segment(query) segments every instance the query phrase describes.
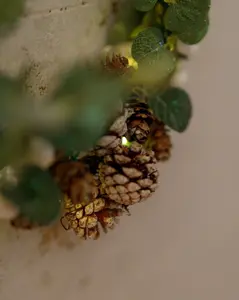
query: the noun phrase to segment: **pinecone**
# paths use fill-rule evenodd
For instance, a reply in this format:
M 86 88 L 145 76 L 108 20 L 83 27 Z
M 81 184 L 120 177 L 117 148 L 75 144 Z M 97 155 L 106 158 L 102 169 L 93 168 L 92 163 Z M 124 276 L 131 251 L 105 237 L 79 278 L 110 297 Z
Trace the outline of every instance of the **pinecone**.
M 104 232 L 108 232 L 108 229 L 113 229 L 118 220 L 117 218 L 127 211 L 127 208 L 123 205 L 118 204 L 106 199 L 102 198 L 98 198 L 93 201 L 87 205 L 82 204 L 78 204 L 74 205 L 72 201 L 66 196 L 64 200 L 65 211 L 64 215 L 61 219 L 62 226 L 67 230 L 73 229 L 77 236 L 84 239 L 90 238 L 96 240 L 100 235 L 100 224 Z
M 122 138 L 124 137 L 130 141 L 136 141 L 141 144 L 145 143 L 149 136 L 151 130 L 151 126 L 155 119 L 152 113 L 147 104 L 140 102 L 142 103 L 132 103 L 126 104 L 121 115 L 119 116 L 109 129 L 107 133 L 99 140 L 95 148 L 85 156 L 91 156 L 103 157 L 106 155 L 111 153 L 114 149 L 122 144 Z
M 158 180 L 158 172 L 156 166 L 156 160 L 153 151 L 148 151 L 141 145 L 136 142 L 132 142 L 130 146 L 125 146 L 121 145 L 114 149 L 113 153 L 104 157 L 104 162 L 99 165 L 99 177 L 101 184 L 101 192 L 106 194 L 109 198 L 111 200 L 127 206 L 137 203 L 149 197 L 154 190 L 156 189 Z
M 171 155 L 171 151 L 172 145 L 170 136 L 167 131 L 163 122 L 157 120 L 152 128 L 150 139 L 150 141 L 152 150 L 155 152 L 155 156 L 158 161 L 165 161 L 169 159 Z
M 106 60 L 103 66 L 106 71 L 118 75 L 122 75 L 124 74 L 132 68 L 129 67 L 129 63 L 127 58 L 120 55 L 113 54 L 113 55 L 110 59 L 109 54 L 106 58 Z
M 153 123 L 155 118 L 154 117 L 151 111 L 146 103 L 140 103 L 130 104 L 127 109 L 132 112 L 129 118 L 128 116 L 127 123 L 128 132 L 127 133 L 130 141 L 136 141 L 141 144 L 144 144 L 147 140 L 149 136 L 151 130 L 151 126 Z
M 59 186 L 63 193 L 68 195 L 72 200 L 74 204 L 89 202 L 93 199 L 97 197 L 98 191 L 97 183 L 94 176 L 90 172 L 88 166 L 82 162 L 78 161 L 59 161 L 54 164 L 50 169 L 51 172 L 56 182 Z
M 108 131 L 97 143 L 96 147 L 90 151 L 88 153 L 81 156 L 79 158 L 88 165 L 90 165 L 90 169 L 92 173 L 96 173 L 99 163 L 102 162 L 102 158 L 106 155 L 111 153 L 115 148 L 121 145 L 122 141 L 122 137 L 127 134 L 128 128 L 127 129 L 128 110 L 124 109 L 122 113 L 118 117 L 111 126 Z M 92 165 L 93 163 L 94 167 L 92 169 Z
M 126 125 L 127 117 L 128 117 L 125 111 L 121 116 L 119 116 L 109 129 L 108 133 L 105 134 L 97 143 L 98 148 L 105 149 L 113 149 L 119 145 L 120 145 L 121 141 L 121 137 L 125 135 L 128 129 L 127 128 L 127 123 Z M 106 152 L 100 153 L 99 151 L 99 156 L 103 156 L 108 153 Z

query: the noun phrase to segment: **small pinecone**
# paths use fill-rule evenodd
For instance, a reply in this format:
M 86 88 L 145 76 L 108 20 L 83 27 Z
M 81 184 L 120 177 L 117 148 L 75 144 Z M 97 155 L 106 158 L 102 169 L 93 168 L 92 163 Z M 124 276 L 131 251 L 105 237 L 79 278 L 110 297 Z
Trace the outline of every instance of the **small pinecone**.
M 156 166 L 156 160 L 154 156 L 154 152 L 145 150 L 142 145 L 141 145 L 136 142 L 133 142 L 129 147 L 121 146 L 117 147 L 111 155 L 105 156 L 104 161 L 99 167 L 99 177 L 102 188 L 102 193 L 105 193 L 109 198 L 111 200 L 127 206 L 137 203 L 149 197 L 156 189 L 158 180 L 158 172 Z
M 127 123 L 129 139 L 132 141 L 136 141 L 141 144 L 145 143 L 147 140 L 149 136 L 151 130 L 151 126 L 155 119 L 152 113 L 147 104 L 140 102 L 142 103 L 139 103 L 131 104 L 128 109 L 131 110 L 131 116 L 127 119 Z
M 103 67 L 107 72 L 116 74 L 117 75 L 122 75 L 124 74 L 130 69 L 128 60 L 127 58 L 120 55 L 113 54 L 112 58 L 111 59 L 108 55 L 106 58 L 106 60 Z
M 89 202 L 98 195 L 98 183 L 95 178 L 90 172 L 87 165 L 82 162 L 78 161 L 61 161 L 55 163 L 50 169 L 51 172 L 56 182 L 59 186 L 62 192 L 68 195 L 72 200 L 74 204 Z
M 136 141 L 141 144 L 145 143 L 150 135 L 151 125 L 154 121 L 154 117 L 147 104 L 143 103 L 130 103 L 125 106 L 121 114 L 114 122 L 111 126 L 108 131 L 97 143 L 96 147 L 86 155 L 91 156 L 103 157 L 108 154 L 115 150 L 114 149 L 122 144 L 122 137 L 124 136 L 130 141 Z
M 157 121 L 153 127 L 152 130 L 150 139 L 152 144 L 152 149 L 155 153 L 155 156 L 158 161 L 165 161 L 169 159 L 171 155 L 171 151 L 172 145 L 170 136 L 167 131 L 163 122 L 159 121 Z
M 122 113 L 114 122 L 111 126 L 108 131 L 97 143 L 96 147 L 90 151 L 85 156 L 81 157 L 82 160 L 88 164 L 92 165 L 92 162 L 96 162 L 96 158 L 98 158 L 98 163 L 101 162 L 101 157 L 102 159 L 105 155 L 109 154 L 117 147 L 122 144 L 122 137 L 126 134 L 128 130 L 127 125 L 128 111 L 124 109 Z M 94 164 L 96 168 L 92 169 L 92 167 L 90 172 L 95 173 L 98 168 L 98 164 Z
M 117 217 L 121 216 L 128 209 L 124 206 L 102 198 L 98 198 L 93 201 L 87 205 L 79 204 L 75 204 L 66 196 L 64 200 L 65 213 L 61 220 L 62 226 L 67 230 L 73 229 L 77 236 L 84 239 L 90 238 L 96 240 L 100 235 L 100 224 L 104 232 L 107 232 L 108 229 L 113 229 L 117 221 Z

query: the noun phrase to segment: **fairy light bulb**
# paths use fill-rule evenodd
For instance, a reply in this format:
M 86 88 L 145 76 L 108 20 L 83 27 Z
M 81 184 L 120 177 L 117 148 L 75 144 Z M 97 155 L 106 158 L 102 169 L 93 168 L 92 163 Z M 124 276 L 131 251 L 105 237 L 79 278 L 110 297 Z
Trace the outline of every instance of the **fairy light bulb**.
M 127 139 L 125 136 L 123 136 L 121 142 L 122 145 L 128 147 L 130 147 L 130 143 L 131 144 Z

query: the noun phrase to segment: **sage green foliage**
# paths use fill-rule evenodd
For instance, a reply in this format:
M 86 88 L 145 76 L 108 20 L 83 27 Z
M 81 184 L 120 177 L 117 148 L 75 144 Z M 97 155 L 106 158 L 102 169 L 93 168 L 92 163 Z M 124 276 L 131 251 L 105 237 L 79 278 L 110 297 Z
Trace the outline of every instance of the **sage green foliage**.
M 54 102 L 63 105 L 67 104 L 70 116 L 69 121 L 65 124 L 52 131 L 47 131 L 44 137 L 48 138 L 53 143 L 55 147 L 67 150 L 76 149 L 78 152 L 87 150 L 94 145 L 99 138 L 103 135 L 116 112 L 116 109 L 122 100 L 123 92 L 123 85 L 119 78 L 110 76 L 97 69 L 91 69 L 79 66 L 75 66 L 63 79 L 60 83 L 53 97 Z
M 0 78 L 0 125 L 2 129 L 0 136 L 1 145 L 0 154 L 0 166 L 2 167 L 11 162 L 20 162 L 28 153 L 27 148 L 32 137 L 39 136 L 49 140 L 56 148 L 60 148 L 68 151 L 75 149 L 78 151 L 84 151 L 92 147 L 99 138 L 105 131 L 107 127 L 114 117 L 117 107 L 122 99 L 123 93 L 123 85 L 120 79 L 112 76 L 107 75 L 94 66 L 90 69 L 80 65 L 75 67 L 62 77 L 51 100 L 38 103 L 23 93 L 23 82 L 19 78 L 14 79 L 3 75 Z
M 18 116 L 18 108 L 15 108 L 15 104 L 17 104 L 20 100 L 21 102 L 22 92 L 22 88 L 20 80 L 17 78 L 13 78 L 6 75 L 2 73 L 0 73 L 0 85 L 1 99 L 0 103 L 1 107 L 0 112 L 0 116 L 1 126 L 6 125 L 4 124 L 8 121 L 9 115 L 10 115 L 15 117 L 13 121 L 17 122 Z M 9 104 L 9 99 L 11 99 L 12 103 L 11 107 Z
M 160 93 L 155 95 L 150 98 L 149 104 L 153 111 L 156 116 L 167 125 L 172 129 L 178 132 L 182 132 L 186 130 L 189 124 L 190 120 L 192 116 L 192 106 L 190 98 L 188 94 L 183 90 L 179 88 L 170 88 L 161 95 Z
M 61 205 L 60 204 L 61 194 L 59 189 L 56 185 L 52 177 L 48 171 L 44 171 L 39 168 L 35 166 L 28 166 L 21 170 L 20 179 L 16 186 L 13 184 L 8 184 L 4 185 L 1 189 L 2 194 L 14 204 L 19 208 L 20 214 L 27 217 L 31 221 L 40 225 L 46 225 L 50 223 L 54 220 L 59 216 L 60 212 Z
M 31 103 L 27 103 L 23 97 L 21 81 L 17 78 L 12 78 L 7 76 L 3 74 L 0 74 L 0 141 L 1 145 L 0 154 L 0 169 L 10 163 L 15 163 L 20 157 L 21 159 L 25 156 L 27 148 L 27 140 L 26 131 L 22 128 L 24 128 L 27 122 L 27 117 L 30 115 L 28 109 Z
M 150 10 L 154 7 L 158 0 L 134 0 L 134 5 L 137 10 L 145 12 Z
M 131 31 L 137 26 L 140 21 L 141 16 L 140 15 L 138 11 L 136 11 L 132 0 L 127 0 L 121 4 L 119 8 L 117 14 L 116 12 L 115 20 L 114 24 L 110 28 L 107 41 L 107 44 L 113 45 L 118 44 L 124 42 L 129 39 Z
M 168 8 L 164 16 L 164 23 L 166 28 L 174 33 L 178 34 L 178 38 L 182 40 L 185 44 L 195 44 L 202 40 L 207 33 L 209 24 L 208 19 L 208 15 L 210 7 L 211 1 L 209 0 L 178 0 L 174 3 L 170 3 Z
M 145 70 L 149 71 L 152 74 L 148 74 L 159 82 L 163 81 L 166 78 L 172 73 L 175 68 L 176 63 L 176 59 L 172 52 L 168 51 L 164 46 L 164 39 L 162 31 L 160 29 L 152 27 L 153 28 L 148 28 L 139 33 L 137 37 L 133 40 L 132 49 L 132 57 L 138 62 L 139 66 L 139 73 L 141 68 L 145 73 L 145 77 L 149 76 Z
M 0 34 L 5 34 L 7 30 L 12 28 L 16 23 L 16 22 L 20 16 L 24 13 L 25 4 L 25 0 L 0 0 Z
M 165 50 L 163 46 L 164 44 L 164 39 L 162 31 L 159 29 L 155 28 L 151 27 L 153 28 L 148 28 L 139 33 L 137 37 L 134 40 L 132 46 L 132 55 L 134 59 L 138 62 L 139 62 L 148 56 L 155 52 L 160 53 L 164 52 Z
M 183 43 L 191 45 L 199 43 L 206 35 L 208 33 L 209 25 L 209 17 L 207 16 L 206 15 L 205 19 L 201 20 L 201 23 L 196 24 L 196 27 L 192 26 L 189 28 L 184 32 L 178 34 L 178 37 Z
M 107 75 L 95 66 L 88 68 L 78 65 L 61 77 L 55 92 L 49 101 L 36 102 L 23 93 L 23 82 L 18 78 L 11 78 L 4 75 L 0 75 L 0 124 L 1 128 L 0 137 L 1 146 L 0 153 L 0 166 L 4 167 L 8 164 L 20 166 L 20 181 L 17 187 L 9 187 L 2 190 L 5 196 L 18 206 L 21 213 L 33 221 L 43 225 L 48 223 L 58 216 L 60 195 L 50 174 L 35 167 L 25 168 L 30 151 L 29 147 L 31 139 L 35 137 L 42 137 L 52 143 L 55 147 L 69 151 L 73 149 L 80 151 L 89 150 L 105 132 L 107 128 L 114 118 L 117 108 L 123 97 L 123 84 L 119 78 Z

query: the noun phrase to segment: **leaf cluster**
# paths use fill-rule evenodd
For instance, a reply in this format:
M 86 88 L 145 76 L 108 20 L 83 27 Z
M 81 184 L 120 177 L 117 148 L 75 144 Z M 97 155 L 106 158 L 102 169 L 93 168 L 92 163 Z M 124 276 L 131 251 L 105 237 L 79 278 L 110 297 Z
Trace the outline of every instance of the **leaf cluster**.
M 201 41 L 205 36 L 208 31 L 209 21 L 210 0 L 133 0 L 135 9 L 145 13 L 141 23 L 133 32 L 132 57 L 137 61 L 139 68 L 139 73 L 147 70 L 151 77 L 158 81 L 159 90 L 150 97 L 149 104 L 156 116 L 172 129 L 178 132 L 182 132 L 186 130 L 192 116 L 192 106 L 190 98 L 186 91 L 178 88 L 168 86 L 162 89 L 162 83 L 169 82 L 174 72 L 178 58 L 177 47 L 177 40 L 180 40 L 186 44 L 195 44 Z
M 211 0 L 166 0 L 162 1 L 154 0 L 134 0 L 135 8 L 140 11 L 147 12 L 151 10 L 155 10 L 158 6 L 162 6 L 164 10 L 162 22 L 165 29 L 177 35 L 178 39 L 184 43 L 190 45 L 199 43 L 206 35 L 208 31 L 209 23 L 209 12 L 211 4 Z

